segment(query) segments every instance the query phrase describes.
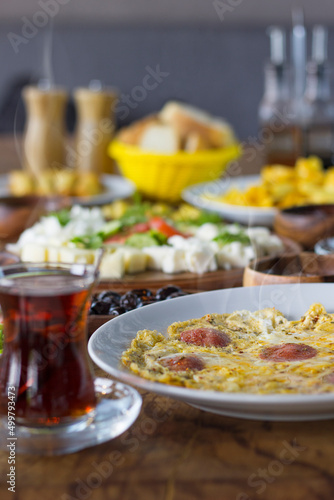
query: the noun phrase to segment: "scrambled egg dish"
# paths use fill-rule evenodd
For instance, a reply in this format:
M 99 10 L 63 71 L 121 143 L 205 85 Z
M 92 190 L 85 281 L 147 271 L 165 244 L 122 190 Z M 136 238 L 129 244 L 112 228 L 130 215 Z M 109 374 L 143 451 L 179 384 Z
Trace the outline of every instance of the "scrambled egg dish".
M 263 168 L 261 172 L 261 182 L 257 185 L 253 185 L 244 191 L 233 187 L 225 193 L 221 195 L 214 195 L 207 193 L 202 194 L 203 198 L 230 204 L 234 205 L 260 207 L 273 207 L 284 208 L 297 205 L 334 203 L 334 167 L 324 170 L 321 160 L 317 157 L 311 156 L 307 158 L 299 158 L 296 163 L 295 167 L 291 167 L 282 165 L 268 165 Z
M 228 314 L 209 314 L 201 318 L 182 322 L 175 322 L 168 327 L 167 337 L 156 331 L 144 330 L 138 332 L 129 349 L 122 354 L 122 362 L 134 373 L 149 380 L 191 388 L 231 392 L 241 392 L 261 394 L 272 393 L 301 393 L 306 394 L 334 392 L 334 314 L 328 314 L 321 304 L 313 304 L 303 317 L 297 321 L 290 321 L 274 308 L 268 308 L 254 312 L 243 310 Z

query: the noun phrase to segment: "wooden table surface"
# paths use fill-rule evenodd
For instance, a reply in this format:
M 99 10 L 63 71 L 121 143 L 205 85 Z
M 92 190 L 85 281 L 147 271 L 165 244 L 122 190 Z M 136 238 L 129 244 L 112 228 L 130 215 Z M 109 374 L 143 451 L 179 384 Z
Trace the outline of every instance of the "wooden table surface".
M 299 500 L 334 499 L 334 420 L 315 422 L 274 422 L 237 419 L 211 414 L 194 408 L 181 402 L 149 393 L 142 393 L 143 405 L 139 418 L 130 429 L 114 440 L 73 454 L 58 457 L 42 457 L 27 455 L 16 455 L 16 493 L 9 492 L 7 483 L 9 470 L 8 451 L 0 451 L 0 499 L 31 500 L 198 500 Z M 12 142 L 9 138 L 0 155 L 0 171 L 8 170 L 8 166 L 14 166 Z M 107 376 L 100 369 L 96 368 L 97 375 Z
M 16 495 L 7 491 L 6 478 L 8 471 L 7 452 L 0 452 L 0 465 L 1 477 L 0 500 L 14 499 L 25 500 L 71 500 L 76 499 L 109 500 L 247 500 L 251 499 L 278 500 L 301 500 L 332 499 L 334 495 L 334 421 L 290 423 L 247 420 L 225 417 L 208 413 L 172 399 L 142 392 L 143 406 L 139 417 L 130 429 L 114 440 L 70 455 L 51 457 L 40 457 L 29 455 L 17 455 Z M 97 370 L 98 375 L 106 376 L 102 371 Z

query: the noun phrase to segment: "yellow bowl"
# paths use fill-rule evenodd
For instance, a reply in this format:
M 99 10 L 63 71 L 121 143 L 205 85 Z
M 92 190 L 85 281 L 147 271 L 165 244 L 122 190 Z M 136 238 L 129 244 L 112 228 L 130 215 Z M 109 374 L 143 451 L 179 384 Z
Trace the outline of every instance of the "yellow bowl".
M 230 161 L 240 156 L 241 148 L 239 144 L 220 149 L 215 149 L 189 153 L 182 151 L 171 155 L 155 153 L 144 151 L 137 147 L 114 140 L 109 146 L 108 151 L 109 155 L 116 160 L 120 170 L 123 175 L 134 182 L 139 192 L 151 198 L 172 202 L 180 200 L 182 190 L 191 185 L 214 180 L 220 177 Z

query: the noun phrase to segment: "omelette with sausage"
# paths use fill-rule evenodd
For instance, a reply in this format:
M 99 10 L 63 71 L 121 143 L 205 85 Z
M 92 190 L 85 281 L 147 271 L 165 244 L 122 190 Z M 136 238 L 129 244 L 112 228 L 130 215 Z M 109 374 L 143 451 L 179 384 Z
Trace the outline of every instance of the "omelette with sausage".
M 153 381 L 190 388 L 230 392 L 240 392 L 261 394 L 280 393 L 299 393 L 308 394 L 334 392 L 334 314 L 328 314 L 321 304 L 313 304 L 306 313 L 297 321 L 290 321 L 275 308 L 268 308 L 254 312 L 243 310 L 228 314 L 209 314 L 201 318 L 171 324 L 168 328 L 166 337 L 157 331 L 141 330 L 133 340 L 129 349 L 122 354 L 122 362 L 132 373 Z

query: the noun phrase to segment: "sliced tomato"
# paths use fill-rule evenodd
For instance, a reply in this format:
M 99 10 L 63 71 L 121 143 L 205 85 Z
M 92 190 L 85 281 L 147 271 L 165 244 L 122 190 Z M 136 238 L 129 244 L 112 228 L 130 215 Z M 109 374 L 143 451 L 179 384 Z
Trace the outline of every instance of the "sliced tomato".
M 142 223 L 138 223 L 134 225 L 130 228 L 130 234 L 141 233 L 143 233 L 149 231 L 151 228 L 149 224 L 149 223 L 144 222 Z
M 117 243 L 121 244 L 125 243 L 126 239 L 127 239 L 128 235 L 124 235 L 124 233 L 120 233 L 110 237 L 105 240 L 104 241 L 105 244 L 113 243 Z
M 157 216 L 152 218 L 149 221 L 150 228 L 155 230 L 161 233 L 167 237 L 168 238 L 175 235 L 179 235 L 185 237 L 185 235 L 172 226 L 167 223 L 163 218 Z

